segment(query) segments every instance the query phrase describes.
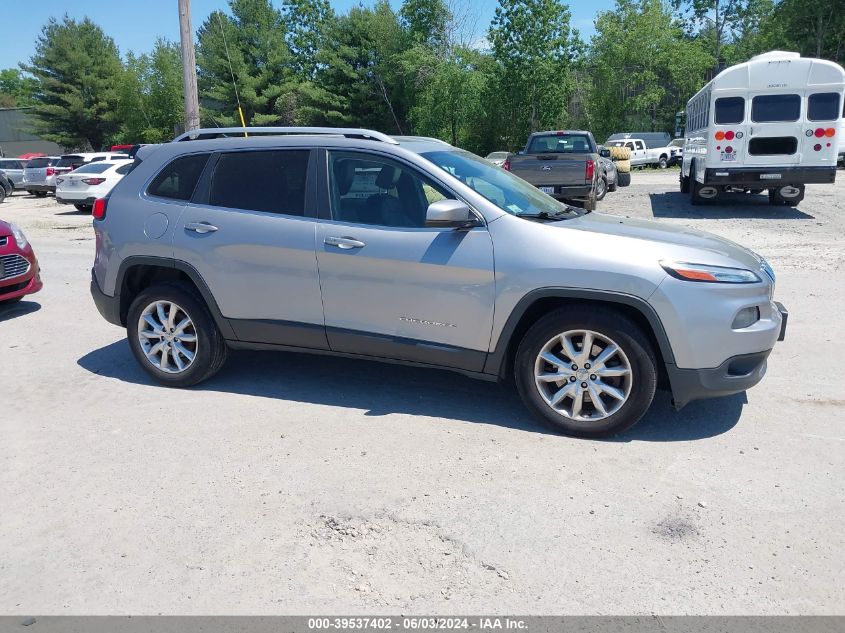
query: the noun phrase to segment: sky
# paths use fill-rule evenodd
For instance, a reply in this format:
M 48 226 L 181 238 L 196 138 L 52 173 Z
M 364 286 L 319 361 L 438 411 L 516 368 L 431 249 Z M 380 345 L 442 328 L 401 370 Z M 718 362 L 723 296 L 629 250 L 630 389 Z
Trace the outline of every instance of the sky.
M 40 0 L 33 3 L 27 3 L 18 10 L 4 12 L 4 24 L 0 38 L 0 68 L 14 67 L 28 60 L 34 52 L 34 43 L 42 27 L 50 17 L 60 18 L 65 13 L 79 20 L 86 15 L 103 28 L 105 32 L 115 40 L 122 54 L 131 51 L 138 53 L 150 51 L 157 37 L 164 37 L 172 41 L 179 41 L 177 0 L 54 0 Z M 597 12 L 612 7 L 613 0 L 574 0 L 570 5 L 573 26 L 587 39 L 594 33 L 593 20 Z M 471 10 L 475 25 L 475 40 L 479 41 L 484 37 L 497 4 L 497 0 L 462 0 Z M 213 10 L 229 8 L 226 0 L 192 0 L 192 16 L 195 31 Z M 361 0 L 330 0 L 336 12 L 344 13 L 351 7 L 362 3 Z M 390 0 L 396 9 L 401 5 L 401 0 Z M 371 5 L 373 0 L 364 0 L 363 5 Z

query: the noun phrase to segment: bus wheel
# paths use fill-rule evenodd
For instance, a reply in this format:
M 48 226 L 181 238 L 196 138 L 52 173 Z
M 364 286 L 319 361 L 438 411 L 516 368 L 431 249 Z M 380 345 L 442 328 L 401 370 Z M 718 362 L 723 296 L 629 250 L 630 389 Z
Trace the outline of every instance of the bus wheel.
M 695 177 L 695 162 L 690 165 L 689 188 L 692 205 L 699 205 L 707 201 L 715 199 L 718 194 L 718 189 L 710 185 L 700 184 Z
M 770 205 L 781 206 L 795 206 L 803 200 L 805 191 L 805 185 L 799 185 L 795 186 L 787 185 L 776 189 L 769 189 L 769 201 Z

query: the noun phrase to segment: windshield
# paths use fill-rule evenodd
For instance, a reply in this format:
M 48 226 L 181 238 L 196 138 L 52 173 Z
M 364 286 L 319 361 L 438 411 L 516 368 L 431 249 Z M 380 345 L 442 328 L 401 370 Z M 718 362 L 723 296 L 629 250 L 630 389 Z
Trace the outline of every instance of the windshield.
M 439 151 L 422 153 L 421 156 L 455 177 L 504 211 L 516 216 L 559 215 L 574 217 L 581 214 L 579 210 L 568 206 L 543 193 L 524 180 L 504 170 L 469 152 L 460 151 Z

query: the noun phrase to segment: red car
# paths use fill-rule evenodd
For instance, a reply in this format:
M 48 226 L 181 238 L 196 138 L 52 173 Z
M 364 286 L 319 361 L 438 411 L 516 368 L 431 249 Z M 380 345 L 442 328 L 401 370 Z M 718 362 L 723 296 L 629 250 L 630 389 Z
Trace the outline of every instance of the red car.
M 40 268 L 33 250 L 22 231 L 16 226 L 0 220 L 0 306 L 6 306 L 16 303 L 26 295 L 38 292 L 43 286 L 40 276 Z

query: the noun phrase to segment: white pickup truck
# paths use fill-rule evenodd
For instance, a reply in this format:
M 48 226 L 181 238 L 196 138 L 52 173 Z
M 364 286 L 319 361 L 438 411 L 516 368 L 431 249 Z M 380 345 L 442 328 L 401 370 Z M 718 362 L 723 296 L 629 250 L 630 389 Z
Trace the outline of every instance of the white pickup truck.
M 673 157 L 673 148 L 668 146 L 660 147 L 648 147 L 644 140 L 636 138 L 628 138 L 609 141 L 605 144 L 608 147 L 626 147 L 630 149 L 630 160 L 631 166 L 636 166 L 655 165 L 663 169 L 670 165 Z

